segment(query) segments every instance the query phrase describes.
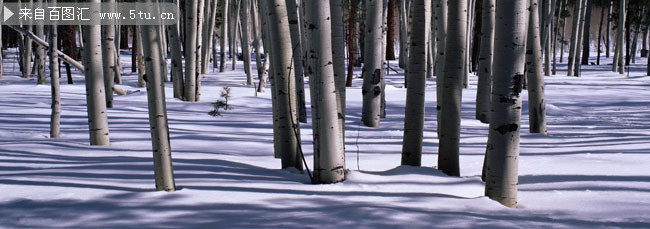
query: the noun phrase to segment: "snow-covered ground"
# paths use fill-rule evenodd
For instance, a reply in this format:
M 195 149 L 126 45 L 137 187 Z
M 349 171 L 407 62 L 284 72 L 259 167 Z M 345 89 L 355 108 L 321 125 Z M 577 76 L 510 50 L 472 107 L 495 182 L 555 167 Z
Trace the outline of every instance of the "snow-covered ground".
M 61 86 L 63 107 L 60 139 L 49 139 L 50 85 L 37 86 L 35 79 L 20 79 L 14 51 L 6 53 L 3 77 L 0 81 L 0 227 L 265 227 L 286 228 L 402 227 L 415 228 L 444 227 L 559 227 L 563 228 L 624 227 L 650 227 L 650 77 L 644 76 L 647 58 L 639 58 L 631 68 L 629 77 L 610 72 L 611 65 L 583 66 L 583 77 L 565 77 L 566 65 L 559 65 L 558 76 L 546 77 L 548 136 L 527 133 L 527 104 L 524 100 L 520 166 L 519 209 L 509 209 L 483 196 L 484 188 L 480 175 L 488 127 L 474 119 L 476 77 L 471 77 L 473 87 L 463 91 L 461 155 L 461 177 L 448 177 L 435 169 L 437 150 L 434 79 L 428 79 L 423 167 L 400 167 L 400 162 L 405 96 L 403 75 L 392 72 L 387 78 L 387 118 L 382 120 L 380 129 L 360 126 L 361 102 L 360 79 L 355 79 L 354 86 L 347 89 L 346 161 L 349 174 L 346 182 L 329 185 L 311 185 L 306 174 L 280 169 L 280 161 L 273 158 L 271 104 L 269 92 L 255 96 L 252 86 L 246 86 L 242 66 L 235 71 L 206 74 L 202 80 L 202 102 L 188 103 L 172 98 L 171 82 L 167 84 L 167 100 L 176 184 L 180 190 L 171 193 L 154 191 L 153 168 L 145 89 L 135 87 L 137 74 L 130 73 L 130 57 L 123 51 L 122 62 L 125 83 L 121 87 L 129 92 L 128 96 L 115 96 L 115 107 L 108 112 L 111 143 L 109 147 L 92 147 L 88 145 L 85 91 L 82 75 L 76 74 L 73 85 L 65 84 L 65 75 Z M 225 85 L 232 89 L 231 109 L 218 118 L 207 115 Z M 302 140 L 308 163 L 312 168 L 311 125 L 302 123 Z

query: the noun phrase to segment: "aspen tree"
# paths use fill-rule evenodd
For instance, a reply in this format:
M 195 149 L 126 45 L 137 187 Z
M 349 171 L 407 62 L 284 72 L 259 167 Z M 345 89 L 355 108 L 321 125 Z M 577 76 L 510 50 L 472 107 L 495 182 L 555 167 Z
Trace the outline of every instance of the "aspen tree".
M 381 0 L 366 0 L 366 4 L 365 43 L 363 75 L 364 74 L 362 90 L 363 101 L 362 112 L 362 120 L 365 125 L 371 127 L 379 127 L 381 111 L 381 94 L 383 93 L 381 83 L 383 76 L 383 59 L 382 55 L 383 27 L 382 13 L 383 11 L 383 4 Z
M 494 38 L 495 16 L 495 0 L 483 0 L 483 6 L 481 30 L 481 46 L 478 67 L 478 80 L 476 102 L 476 119 L 481 121 L 483 123 L 489 123 L 490 104 L 492 81 L 492 68 L 493 56 Z
M 429 29 L 421 29 L 424 28 L 431 28 L 430 23 L 431 0 L 415 0 L 410 4 L 414 4 L 414 10 L 412 20 L 413 29 L 410 37 L 409 58 L 408 64 L 409 76 L 407 79 L 409 87 L 407 89 L 402 152 L 402 165 L 420 166 L 421 162 L 423 135 L 425 109 L 425 91 L 426 87 L 427 57 L 427 53 L 425 47 L 429 46 Z
M 162 56 L 160 52 L 160 26 L 154 25 L 144 25 L 140 27 L 141 36 L 143 41 L 143 52 L 145 57 L 149 119 L 152 141 L 154 164 L 154 171 L 156 190 L 175 191 L 175 184 L 172 163 L 167 114 L 165 96 L 164 84 L 161 67 L 159 63 Z M 151 0 L 145 1 L 151 3 Z
M 539 27 L 538 0 L 530 0 L 531 4 L 529 11 L 529 19 L 527 36 L 526 55 L 526 71 L 529 108 L 529 127 L 530 133 L 539 133 L 546 134 L 545 104 L 544 91 L 544 80 L 542 70 L 542 48 L 540 44 Z
M 346 108 L 346 86 L 345 63 L 345 37 L 343 19 L 343 13 L 342 0 L 330 0 L 331 24 L 331 46 L 333 58 L 334 77 L 336 93 L 338 116 L 342 138 L 344 137 Z
M 619 7 L 619 12 L 617 41 L 618 59 L 617 63 L 614 65 L 618 67 L 618 71 L 620 74 L 624 74 L 623 53 L 623 43 L 624 39 L 623 39 L 626 16 L 625 10 L 626 6 L 626 0 L 620 0 Z
M 172 74 L 173 84 L 173 94 L 174 98 L 183 99 L 184 83 L 183 74 L 182 57 L 181 46 L 182 46 L 180 38 L 179 25 L 177 24 L 167 25 L 167 33 L 169 37 L 169 47 L 171 55 Z M 178 0 L 174 0 L 173 3 L 178 5 Z M 166 0 L 167 2 L 172 3 L 172 0 Z
M 115 77 L 115 50 L 115 25 L 102 25 L 101 28 L 102 32 L 101 36 L 102 42 L 102 56 L 103 70 L 105 93 L 106 105 L 109 109 L 113 107 L 113 88 Z M 114 12 L 115 10 L 114 4 L 116 0 L 108 0 L 107 3 L 109 3 L 107 8 L 101 9 L 107 12 Z
M 568 65 L 567 76 L 572 76 L 574 72 L 574 61 L 576 60 L 575 56 L 577 52 L 578 48 L 578 38 L 580 18 L 583 0 L 576 0 L 575 5 L 574 12 L 572 12 L 573 16 L 572 31 L 571 36 L 569 53 L 568 60 Z
M 573 70 L 571 73 L 571 75 L 578 77 L 580 72 L 581 55 L 581 51 L 582 41 L 584 34 L 584 29 L 586 10 L 587 0 L 582 0 L 579 18 L 578 35 L 577 35 L 575 51 L 573 58 L 574 59 L 573 64 Z
M 45 73 L 46 53 L 44 46 L 37 45 L 36 48 L 35 64 L 37 75 L 37 83 L 40 85 L 45 85 L 47 77 Z M 35 25 L 33 25 L 35 29 L 35 35 L 43 40 L 44 36 L 44 26 L 42 21 L 37 21 Z M 43 4 L 43 0 L 37 0 L 36 4 L 34 8 L 38 7 L 42 9 L 44 8 Z
M 307 1 L 306 9 L 309 20 L 309 27 L 312 34 L 311 50 L 315 71 L 310 75 L 311 97 L 316 99 L 311 101 L 317 113 L 312 115 L 313 123 L 318 123 L 318 128 L 313 130 L 317 135 L 318 139 L 315 143 L 314 166 L 314 183 L 319 184 L 335 183 L 345 180 L 345 159 L 343 145 L 337 111 L 337 103 L 334 67 L 332 64 L 333 60 L 331 29 L 332 31 L 330 4 L 328 0 L 321 1 Z
M 196 89 L 197 69 L 196 65 L 197 49 L 197 24 L 196 20 L 198 16 L 198 1 L 186 1 L 185 28 L 185 44 L 184 48 L 185 62 L 185 68 L 184 95 L 183 97 L 185 101 L 192 102 L 196 101 Z
M 273 62 L 274 73 L 273 78 L 276 95 L 278 135 L 274 136 L 279 138 L 279 148 L 282 159 L 282 168 L 294 167 L 302 170 L 302 161 L 298 152 L 299 123 L 297 119 L 296 109 L 297 99 L 295 95 L 296 87 L 295 77 L 292 76 L 292 53 L 290 32 L 286 4 L 286 0 L 274 0 L 267 5 L 270 16 L 269 30 L 274 47 L 272 48 L 273 56 L 272 58 L 276 58 Z
M 221 25 L 221 29 L 220 50 L 220 59 L 219 72 L 225 72 L 226 66 L 226 41 L 228 37 L 228 27 L 229 21 L 228 12 L 230 8 L 229 3 L 230 0 L 222 0 L 224 4 L 222 7 L 222 11 L 221 16 L 222 16 Z
M 50 136 L 52 138 L 59 138 L 60 134 L 61 103 L 60 89 L 59 82 L 59 69 L 58 56 L 57 52 L 58 48 L 57 26 L 55 21 L 54 24 L 49 26 L 49 34 L 48 38 L 49 52 L 49 66 L 51 82 L 51 100 L 52 98 L 51 107 Z M 56 7 L 56 0 L 53 0 L 48 4 L 52 7 Z M 1 60 L 0 63 L 1 66 Z
M 460 123 L 462 91 L 464 76 L 465 55 L 467 34 L 466 30 L 467 24 L 467 0 L 448 1 L 448 19 L 447 36 L 445 48 L 445 58 L 441 101 L 438 102 L 438 107 L 439 117 L 438 121 L 439 131 L 439 139 L 438 168 L 448 175 L 453 176 L 460 176 L 459 165 Z
M 499 0 L 496 5 L 496 21 L 494 51 L 493 85 L 491 103 L 492 112 L 489 127 L 487 154 L 486 195 L 506 206 L 517 207 L 517 197 L 519 142 L 521 111 L 521 94 L 523 85 L 527 24 L 529 23 L 526 10 L 530 1 L 510 0 Z
M 104 90 L 103 71 L 101 48 L 101 25 L 82 25 L 83 33 L 83 59 L 85 80 L 89 131 L 91 145 L 110 145 L 105 96 Z M 100 3 L 100 0 L 89 0 L 88 3 Z
M 240 12 L 242 33 L 241 34 L 242 40 L 241 44 L 243 55 L 242 54 L 244 65 L 244 71 L 247 77 L 246 85 L 252 85 L 253 83 L 252 73 L 251 66 L 251 61 L 249 40 L 249 4 L 251 0 L 241 0 L 241 5 Z
M 297 111 L 298 111 L 299 122 L 307 122 L 305 95 L 304 84 L 304 70 L 302 64 L 303 60 L 302 55 L 303 45 L 301 42 L 301 26 L 300 22 L 301 18 L 298 12 L 299 5 L 298 5 L 296 0 L 286 0 L 287 4 L 287 9 L 289 24 L 292 48 L 293 66 L 293 75 L 296 81 L 296 93 L 298 105 Z

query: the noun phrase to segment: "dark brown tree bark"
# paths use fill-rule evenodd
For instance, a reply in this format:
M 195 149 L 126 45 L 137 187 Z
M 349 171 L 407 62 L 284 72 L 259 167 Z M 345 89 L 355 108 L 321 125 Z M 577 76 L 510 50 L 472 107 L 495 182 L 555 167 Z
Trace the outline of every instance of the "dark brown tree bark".
M 388 3 L 387 22 L 387 26 L 386 49 L 386 59 L 389 60 L 395 60 L 394 44 L 395 42 L 394 38 L 395 36 L 395 11 L 396 9 L 395 4 L 396 0 L 389 0 Z
M 584 65 L 588 65 L 589 63 L 588 62 L 590 50 L 590 34 L 591 14 L 592 10 L 593 0 L 589 0 L 587 1 L 586 12 L 584 22 L 583 38 L 583 42 L 582 47 L 583 45 L 581 64 Z
M 348 64 L 346 86 L 348 87 L 352 86 L 353 75 L 354 71 L 355 61 L 354 43 L 355 37 L 355 24 L 356 24 L 355 20 L 357 8 L 357 0 L 350 0 L 350 9 L 348 23 L 348 38 L 347 42 L 348 48 Z

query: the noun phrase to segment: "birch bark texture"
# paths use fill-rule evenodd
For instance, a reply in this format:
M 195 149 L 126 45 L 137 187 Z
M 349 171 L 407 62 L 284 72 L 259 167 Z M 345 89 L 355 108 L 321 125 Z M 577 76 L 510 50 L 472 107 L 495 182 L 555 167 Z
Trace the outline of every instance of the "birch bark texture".
M 453 176 L 460 176 L 459 165 L 460 123 L 462 91 L 464 79 L 465 52 L 467 48 L 467 5 L 467 0 L 448 1 L 448 19 L 447 36 L 445 48 L 445 58 L 441 96 L 441 101 L 438 101 L 438 108 L 439 116 L 438 120 L 439 132 L 439 139 L 438 168 L 448 175 Z
M 102 54 L 103 70 L 105 93 L 106 104 L 107 108 L 113 108 L 113 90 L 112 88 L 114 84 L 116 63 L 115 58 L 115 25 L 102 25 L 101 28 L 102 32 L 101 36 L 102 40 Z M 109 0 L 105 2 L 109 3 L 111 4 L 105 5 L 107 9 L 102 9 L 108 12 L 115 12 L 115 0 Z
M 478 66 L 478 80 L 476 102 L 476 119 L 481 121 L 483 123 L 489 123 L 490 104 L 492 81 L 492 68 L 493 56 L 494 38 L 495 16 L 495 0 L 483 0 L 483 6 L 481 30 L 481 40 L 480 38 L 481 45 Z
M 293 76 L 295 77 L 296 85 L 296 93 L 298 105 L 297 111 L 298 111 L 299 122 L 307 122 L 306 108 L 304 84 L 304 70 L 302 64 L 303 60 L 302 55 L 303 44 L 301 42 L 301 31 L 300 16 L 298 12 L 299 5 L 298 5 L 296 0 L 286 0 L 287 4 L 287 12 L 288 16 L 291 40 L 292 47 L 293 67 Z
M 180 34 L 178 24 L 171 25 L 167 25 L 167 33 L 169 37 L 169 47 L 171 55 L 172 74 L 173 84 L 173 94 L 174 98 L 183 99 L 184 84 L 182 62 L 182 56 Z M 175 0 L 174 3 L 178 5 L 178 0 Z M 172 3 L 172 0 L 166 0 L 167 2 Z
M 317 111 L 318 115 L 312 115 L 313 122 L 318 124 L 314 132 L 318 132 L 317 139 L 318 144 L 313 147 L 319 147 L 314 152 L 314 179 L 313 183 L 320 184 L 336 183 L 345 180 L 345 158 L 343 146 L 343 139 L 341 135 L 339 119 L 338 120 L 335 74 L 333 63 L 332 40 L 332 29 L 330 5 L 330 0 L 323 0 L 321 1 L 306 1 L 307 14 L 310 18 L 309 23 L 309 27 L 312 38 L 310 45 L 315 70 L 310 76 L 310 84 L 315 84 L 318 90 L 311 90 L 311 97 L 317 99 L 313 101 L 313 106 L 318 107 Z
M 521 94 L 523 85 L 526 37 L 529 13 L 525 11 L 530 1 L 510 0 L 498 0 L 496 7 L 496 21 L 494 50 L 493 89 L 491 105 L 492 110 L 488 136 L 487 155 L 486 195 L 490 198 L 497 201 L 506 206 L 511 207 L 517 207 L 517 197 L 519 142 L 521 111 Z
M 105 94 L 104 89 L 101 40 L 101 25 L 82 25 L 83 33 L 83 58 L 85 81 L 89 131 L 91 145 L 109 145 L 110 143 L 107 116 Z M 90 0 L 89 3 L 100 3 L 100 0 Z
M 49 52 L 49 66 L 51 82 L 51 109 L 50 136 L 52 138 L 59 138 L 60 134 L 61 103 L 60 89 L 59 74 L 59 67 L 57 51 L 58 49 L 57 26 L 55 21 L 54 24 L 49 26 L 49 34 L 48 38 Z M 56 0 L 54 0 L 49 3 L 49 5 L 56 8 Z M 0 64 L 2 64 L 1 60 Z
M 154 164 L 154 171 L 156 190 L 175 191 L 175 184 L 173 171 L 166 105 L 163 75 L 160 63 L 162 56 L 160 52 L 160 26 L 156 25 L 145 25 L 140 27 L 140 30 L 143 43 L 143 50 L 145 62 L 147 85 L 147 92 L 149 115 L 149 120 L 151 132 Z
M 295 78 L 292 75 L 292 49 L 286 2 L 285 0 L 273 0 L 267 7 L 269 8 L 270 18 L 269 28 L 271 35 L 271 41 L 275 42 L 272 50 L 273 54 L 276 59 L 273 63 L 274 67 L 274 74 L 273 79 L 276 92 L 277 118 L 279 144 L 279 150 L 281 154 L 282 162 L 282 168 L 294 167 L 302 171 L 302 161 L 298 151 L 299 124 L 296 111 L 297 105 Z
M 223 4 L 221 8 L 222 10 L 221 14 L 222 18 L 221 23 L 221 29 L 220 50 L 220 57 L 219 72 L 225 72 L 226 66 L 226 41 L 228 38 L 228 27 L 229 21 L 228 12 L 230 7 L 229 4 L 229 0 L 222 0 Z
M 36 45 L 36 57 L 35 61 L 36 61 L 35 65 L 37 74 L 38 81 L 37 81 L 39 85 L 45 85 L 47 77 L 45 73 L 46 52 L 44 46 Z M 35 29 L 35 35 L 43 40 L 44 37 L 44 26 L 41 22 L 34 25 Z M 37 0 L 37 1 L 34 7 L 35 8 L 37 7 L 44 8 L 43 4 L 43 0 Z
M 243 39 L 241 43 L 243 55 L 242 54 L 243 59 L 246 76 L 247 76 L 246 85 L 252 85 L 253 81 L 251 65 L 251 60 L 249 38 L 249 6 L 251 0 L 241 0 L 242 5 L 240 9 L 241 24 L 242 30 L 241 38 Z
M 427 64 L 427 48 L 429 45 L 429 29 L 420 29 L 423 28 L 431 28 L 430 24 L 431 0 L 415 0 L 410 4 L 414 4 L 414 10 L 412 20 L 412 24 L 413 28 L 420 28 L 412 30 L 410 38 L 408 69 L 409 69 L 408 85 L 410 85 L 407 89 L 403 140 L 401 165 L 421 166 L 422 147 L 425 109 L 425 97 Z
M 382 17 L 383 11 L 383 4 L 381 0 L 366 0 L 366 12 L 365 35 L 363 75 L 364 74 L 362 90 L 363 101 L 362 110 L 362 122 L 369 127 L 379 127 L 381 111 L 381 100 L 382 88 L 381 81 L 383 77 L 382 45 L 383 41 L 383 21 Z
M 186 1 L 185 28 L 185 42 L 184 47 L 185 65 L 184 100 L 190 102 L 196 102 L 196 81 L 197 69 L 196 65 L 197 51 L 197 31 L 198 29 L 196 21 L 198 14 L 197 10 L 198 6 L 198 1 Z
M 529 108 L 529 127 L 530 133 L 539 133 L 546 134 L 545 106 L 544 89 L 544 80 L 542 70 L 542 48 L 540 44 L 539 27 L 538 0 L 530 0 L 529 19 L 526 50 L 526 71 Z
M 345 37 L 343 19 L 343 13 L 342 0 L 330 0 L 331 32 L 331 47 L 333 58 L 334 77 L 337 102 L 338 117 L 341 133 L 341 137 L 344 137 L 345 125 L 346 103 L 346 91 L 345 58 Z

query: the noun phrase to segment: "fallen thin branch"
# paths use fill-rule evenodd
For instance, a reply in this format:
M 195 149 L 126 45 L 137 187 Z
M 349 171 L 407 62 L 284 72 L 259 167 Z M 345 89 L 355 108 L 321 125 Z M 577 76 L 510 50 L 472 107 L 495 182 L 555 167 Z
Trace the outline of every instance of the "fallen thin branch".
M 45 41 L 31 32 L 26 30 L 19 26 L 15 25 L 7 25 L 7 26 L 24 35 L 29 37 L 31 39 L 38 45 L 42 46 L 46 48 L 46 50 L 49 50 L 49 44 Z M 58 57 L 65 62 L 68 63 L 78 69 L 82 72 L 85 70 L 83 65 L 61 51 L 56 49 Z

